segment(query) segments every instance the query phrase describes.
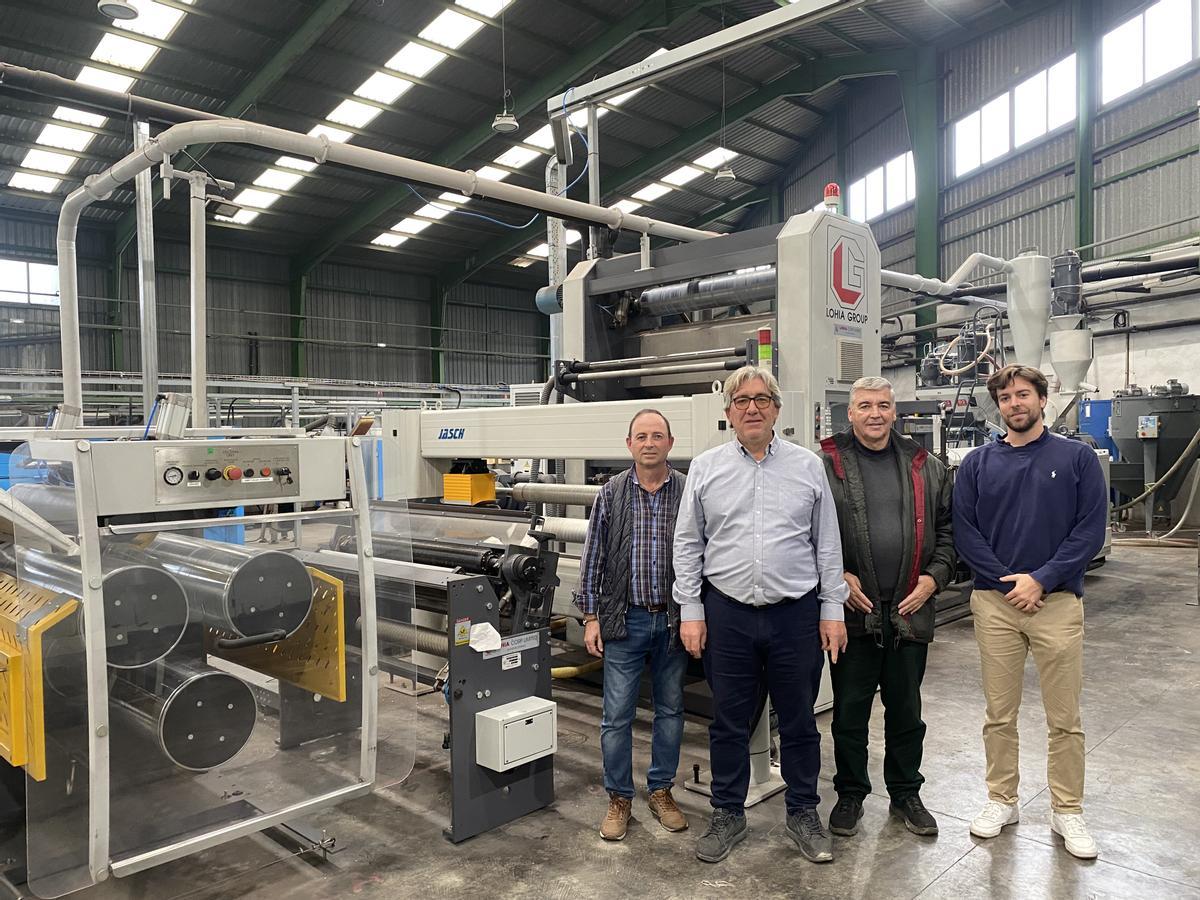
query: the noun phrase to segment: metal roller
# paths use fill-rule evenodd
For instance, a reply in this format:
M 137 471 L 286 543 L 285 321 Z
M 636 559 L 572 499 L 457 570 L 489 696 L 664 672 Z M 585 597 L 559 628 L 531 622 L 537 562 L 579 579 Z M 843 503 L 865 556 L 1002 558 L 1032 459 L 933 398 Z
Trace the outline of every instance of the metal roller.
M 516 483 L 509 488 L 497 487 L 497 493 L 508 492 L 514 500 L 533 502 L 546 502 L 571 505 L 591 505 L 595 503 L 600 490 L 599 486 L 532 483 Z
M 102 587 L 108 665 L 125 670 L 148 665 L 169 653 L 179 642 L 189 621 L 188 597 L 182 585 L 170 572 L 150 565 L 125 563 L 119 560 L 106 558 L 103 562 L 104 572 Z M 19 577 L 32 583 L 77 598 L 82 598 L 82 574 L 74 559 L 27 548 L 18 548 L 15 553 L 11 545 L 6 545 L 0 553 L 19 572 Z
M 251 687 L 239 678 L 214 668 L 193 662 L 172 662 L 158 667 L 147 677 L 147 670 L 118 678 L 112 686 L 113 706 L 127 712 L 141 728 L 148 729 L 167 759 L 180 768 L 192 771 L 208 771 L 232 759 L 249 742 L 257 717 L 257 707 Z
M 253 636 L 279 630 L 290 636 L 305 622 L 312 607 L 313 584 L 310 574 L 302 561 L 288 552 L 276 550 L 249 550 L 242 546 L 163 532 L 142 549 L 128 551 L 143 553 L 176 575 L 187 590 L 194 615 L 209 626 L 241 636 Z
M 776 293 L 776 269 L 769 269 L 747 273 L 714 276 L 647 289 L 637 299 L 635 307 L 638 314 L 659 316 L 684 313 L 723 306 L 740 305 L 773 298 Z
M 572 543 L 583 543 L 586 538 L 588 523 L 587 519 L 557 517 L 547 517 L 542 527 L 543 532 L 554 535 L 555 540 Z

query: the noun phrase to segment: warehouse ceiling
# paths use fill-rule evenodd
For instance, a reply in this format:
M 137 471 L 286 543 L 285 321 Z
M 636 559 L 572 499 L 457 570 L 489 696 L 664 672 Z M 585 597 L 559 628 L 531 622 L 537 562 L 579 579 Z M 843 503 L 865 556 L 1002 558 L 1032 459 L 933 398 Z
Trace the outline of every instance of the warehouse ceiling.
M 457 168 L 539 190 L 544 188 L 547 97 L 778 7 L 774 0 L 534 0 L 488 0 L 135 0 L 143 15 L 121 28 L 99 14 L 92 0 L 7 0 L 0 8 L 0 61 L 211 113 L 235 116 Z M 991 0 L 880 0 L 852 3 L 832 18 L 609 102 L 600 121 L 600 170 L 604 201 L 669 221 L 729 232 L 759 203 L 854 87 L 835 73 L 893 66 L 900 50 L 966 37 L 1027 13 L 1034 4 Z M 241 208 L 231 221 L 214 221 L 210 241 L 289 255 L 296 273 L 330 258 L 436 276 L 447 285 L 466 279 L 534 284 L 544 280 L 544 222 L 519 209 L 472 197 L 470 201 L 346 168 L 293 160 L 252 148 L 227 145 L 192 149 L 175 162 L 237 184 L 230 195 Z M 133 120 L 128 114 L 80 115 L 57 100 L 0 85 L 0 208 L 54 216 L 66 194 L 132 149 Z M 119 247 L 133 231 L 133 191 L 121 190 L 87 210 L 86 222 L 111 230 Z M 178 193 L 155 207 L 159 233 L 186 234 L 186 200 Z M 502 58 L 519 131 L 500 137 L 489 126 L 503 104 Z M 734 169 L 736 181 L 714 178 L 723 163 Z M 587 199 L 586 176 L 569 193 Z

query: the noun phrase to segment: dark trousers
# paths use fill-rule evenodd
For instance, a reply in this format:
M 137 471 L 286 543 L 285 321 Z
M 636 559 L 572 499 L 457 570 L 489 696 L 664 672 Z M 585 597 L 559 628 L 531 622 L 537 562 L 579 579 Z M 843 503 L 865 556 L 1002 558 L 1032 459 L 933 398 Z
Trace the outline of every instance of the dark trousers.
M 704 671 L 713 697 L 713 720 L 710 726 L 710 754 L 712 807 L 743 811 L 750 778 L 749 743 L 764 688 L 778 714 L 782 776 L 787 784 L 786 806 L 789 813 L 818 806 L 817 780 L 820 767 L 820 739 L 813 713 L 823 662 L 818 630 L 819 608 L 815 590 L 798 599 L 767 607 L 753 607 L 727 598 L 707 585 L 702 593 L 707 625 L 706 649 L 703 654 Z
M 926 727 L 921 718 L 920 688 L 926 666 L 928 645 L 906 641 L 896 642 L 890 618 L 885 608 L 882 639 L 872 635 L 851 637 L 846 651 L 830 669 L 834 697 L 832 731 L 836 769 L 833 785 L 839 796 L 865 797 L 871 790 L 868 767 L 869 726 L 874 695 L 878 687 L 884 707 L 884 781 L 889 794 L 894 800 L 918 793 L 924 779 L 920 772 Z

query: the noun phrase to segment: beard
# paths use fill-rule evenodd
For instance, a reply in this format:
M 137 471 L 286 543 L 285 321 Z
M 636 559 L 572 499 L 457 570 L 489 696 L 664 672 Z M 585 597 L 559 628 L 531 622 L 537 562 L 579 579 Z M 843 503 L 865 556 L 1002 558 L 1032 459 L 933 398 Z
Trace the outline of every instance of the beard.
M 1022 424 L 1016 424 L 1013 419 L 1002 415 L 1002 418 L 1008 430 L 1020 433 L 1024 433 L 1030 430 L 1034 427 L 1042 420 L 1043 412 L 1040 408 L 1026 413 L 1022 413 L 1016 414 L 1027 416 L 1026 421 Z

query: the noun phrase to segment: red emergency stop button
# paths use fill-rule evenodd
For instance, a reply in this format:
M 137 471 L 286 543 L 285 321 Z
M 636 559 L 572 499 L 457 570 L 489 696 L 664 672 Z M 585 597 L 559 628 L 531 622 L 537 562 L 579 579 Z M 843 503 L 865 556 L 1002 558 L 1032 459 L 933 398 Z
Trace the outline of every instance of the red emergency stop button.
M 222 474 L 225 479 L 232 481 L 240 480 L 243 474 L 242 469 L 236 466 L 231 465 L 225 467 Z
M 266 477 L 270 477 L 272 470 L 268 467 L 263 467 L 260 471 L 261 476 Z

